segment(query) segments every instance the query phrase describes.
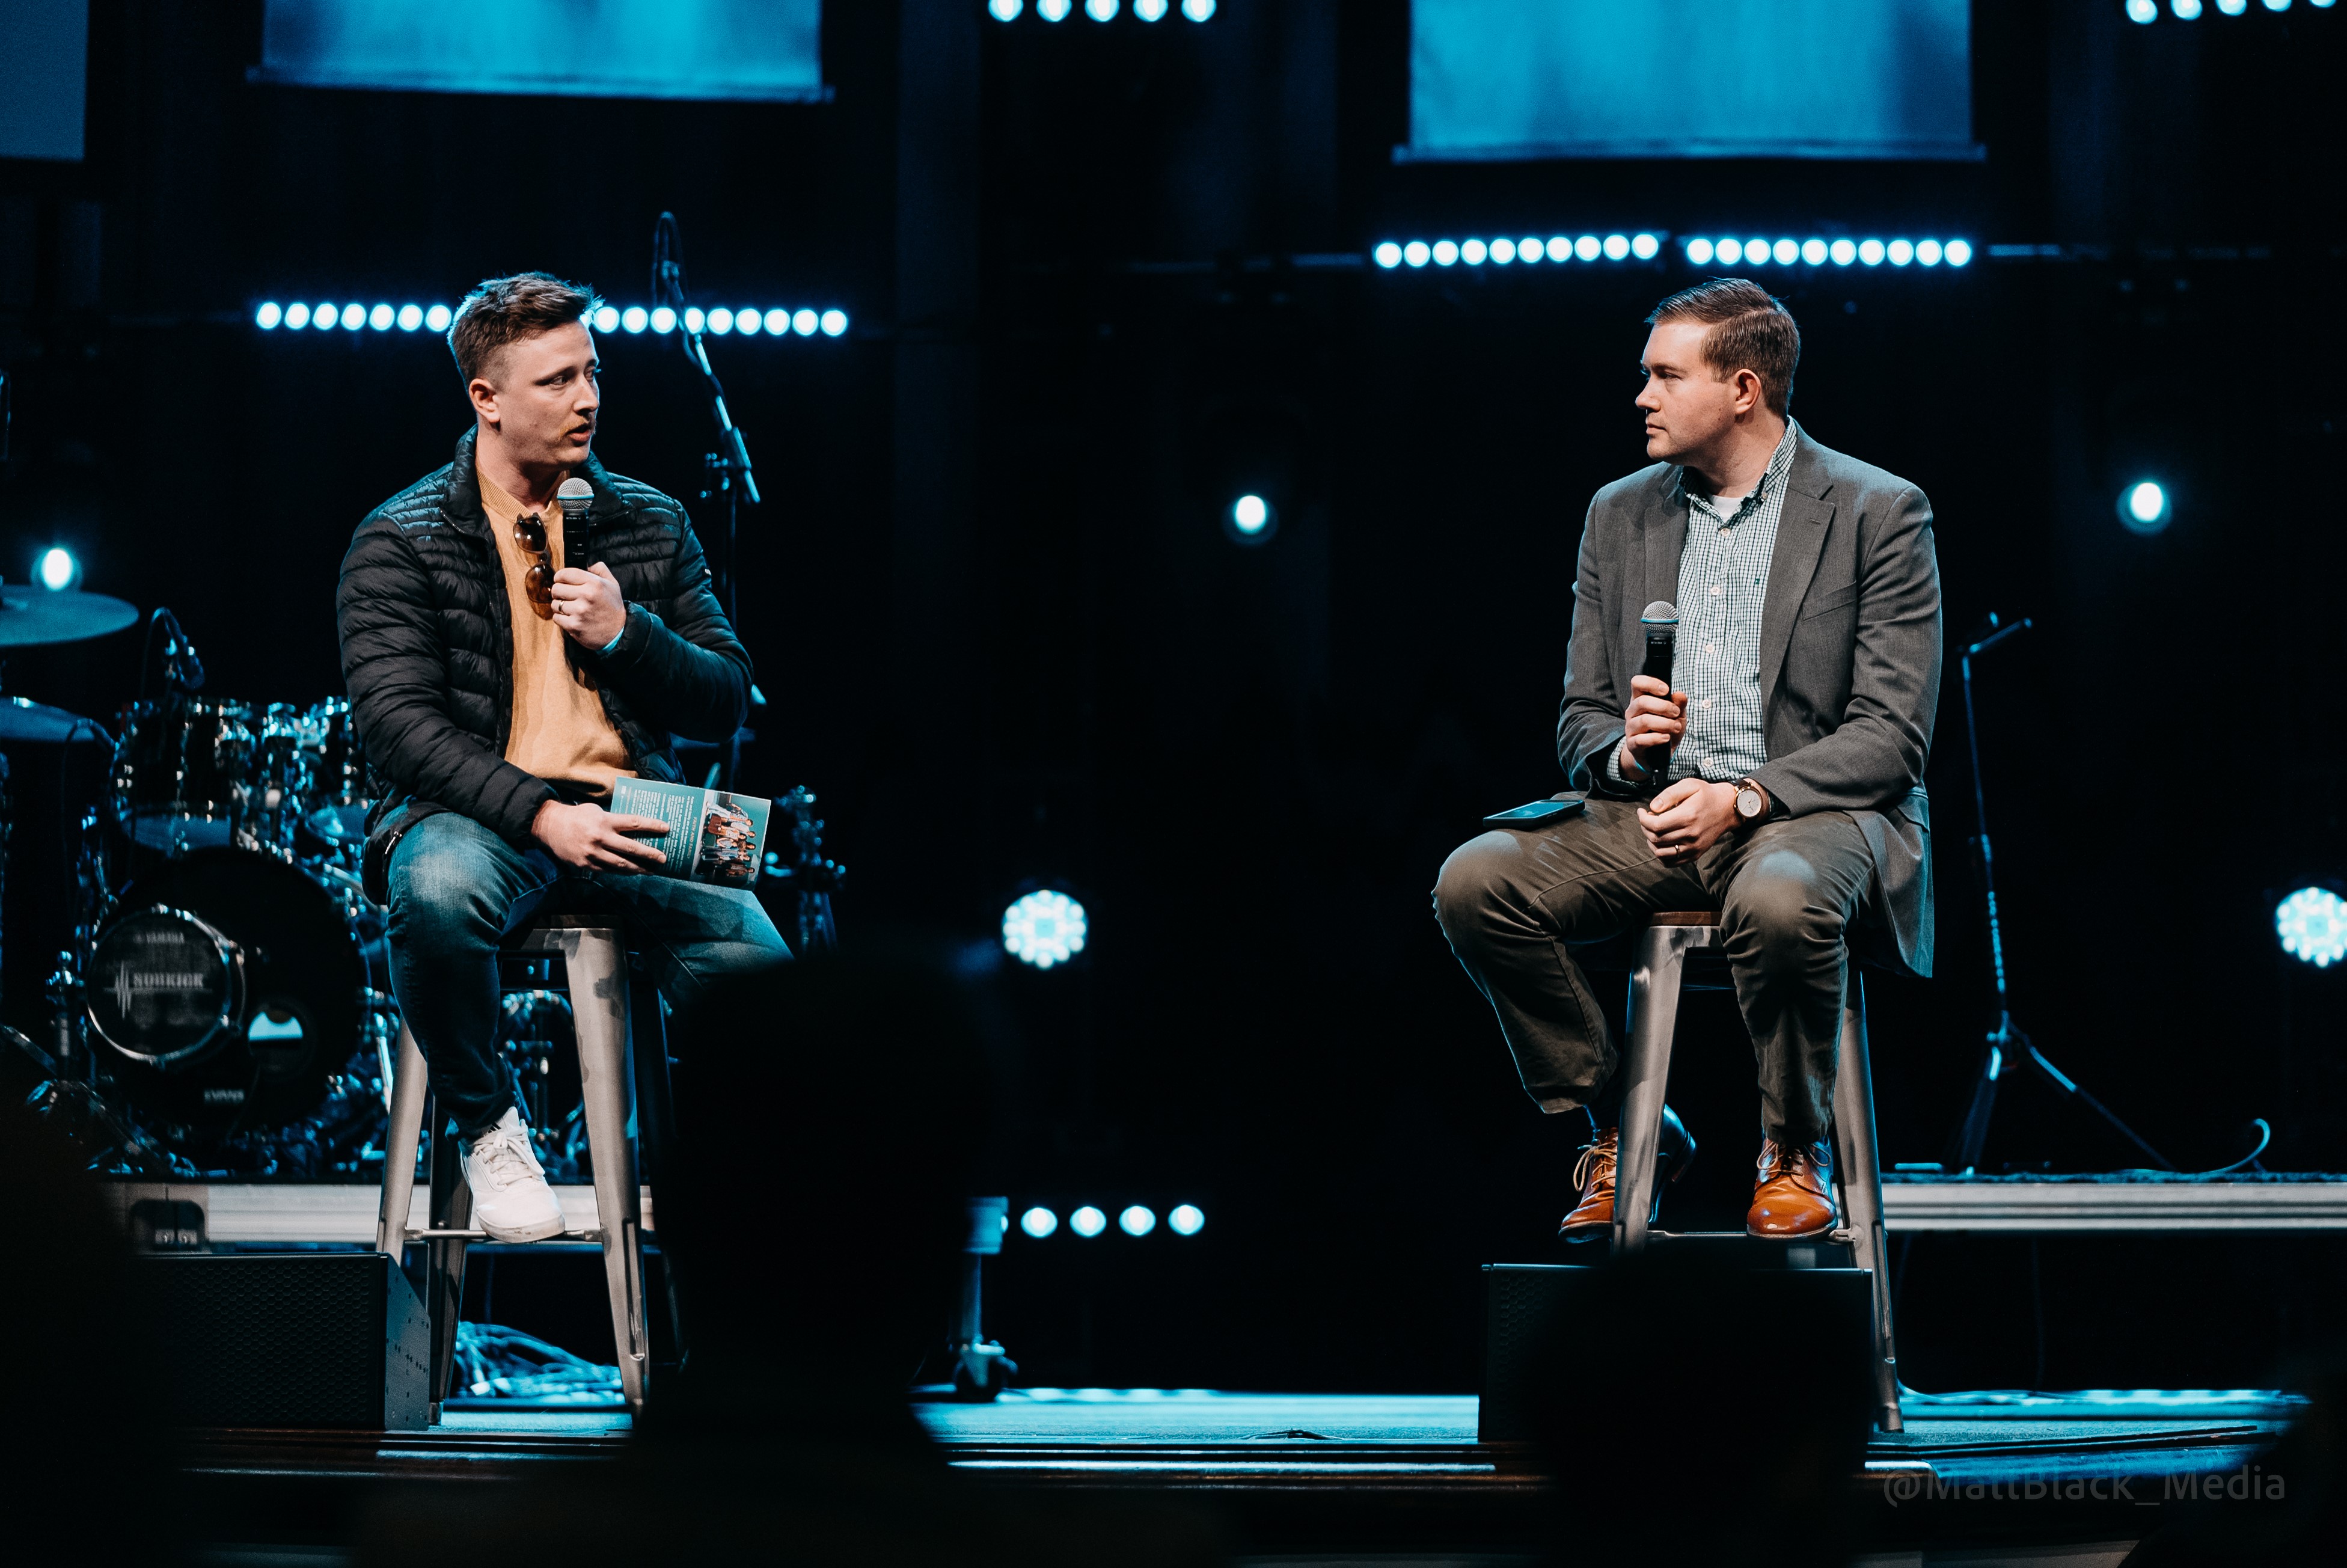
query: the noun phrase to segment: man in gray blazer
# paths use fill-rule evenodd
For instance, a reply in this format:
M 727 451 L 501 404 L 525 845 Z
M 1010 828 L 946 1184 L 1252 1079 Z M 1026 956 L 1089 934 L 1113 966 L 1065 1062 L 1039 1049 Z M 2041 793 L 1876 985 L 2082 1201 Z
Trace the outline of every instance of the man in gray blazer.
M 1492 1004 L 1527 1091 L 1549 1112 L 1588 1111 L 1597 1132 L 1574 1174 L 1580 1198 L 1562 1229 L 1573 1241 L 1610 1231 L 1618 1132 L 1617 1057 L 1590 985 L 1566 944 L 1606 938 L 1656 911 L 1717 907 L 1741 1013 L 1756 1047 L 1764 1133 L 1747 1230 L 1760 1236 L 1809 1237 L 1834 1228 L 1828 1132 L 1850 942 L 1921 976 L 1929 974 L 1932 940 L 1928 807 L 1922 784 L 1942 666 L 1941 610 L 1929 503 L 1913 484 L 1820 446 L 1788 416 L 1799 335 L 1789 313 L 1756 283 L 1720 278 L 1670 297 L 1650 317 L 1640 407 L 1653 465 L 1598 491 L 1582 533 L 1557 753 L 1572 788 L 1588 793 L 1585 809 L 1552 825 L 1490 831 L 1453 852 L 1434 889 L 1437 916 L 1464 968 Z M 1642 610 L 1656 600 L 1676 604 L 1679 622 L 1670 683 L 1643 676 Z M 1693 1144 L 1667 1111 L 1662 1152 L 1684 1163 Z

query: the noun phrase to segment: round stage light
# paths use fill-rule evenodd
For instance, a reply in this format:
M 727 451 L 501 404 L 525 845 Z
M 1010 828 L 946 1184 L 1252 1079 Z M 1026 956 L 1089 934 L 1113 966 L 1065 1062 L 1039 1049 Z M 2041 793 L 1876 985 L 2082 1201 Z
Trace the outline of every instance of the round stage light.
M 1432 248 L 1432 259 L 1437 266 L 1446 267 L 1455 264 L 1460 255 L 1460 246 L 1447 239 L 1437 241 Z
M 1026 1210 L 1020 1220 L 1020 1227 L 1025 1234 L 1036 1239 L 1045 1238 L 1055 1233 L 1060 1222 L 1053 1210 L 1038 1205 Z
M 2244 15 L 2247 9 L 2247 0 L 2216 0 L 2218 9 L 2221 14 L 2231 16 L 2237 16 Z
M 1086 946 L 1088 920 L 1082 906 L 1061 892 L 1043 888 L 1020 897 L 1007 908 L 1002 920 L 1002 944 L 1013 958 L 1040 969 L 1047 969 L 1070 960 Z
M 284 311 L 275 302 L 265 302 L 257 308 L 255 314 L 255 324 L 261 330 L 267 331 L 275 329 L 284 318 Z
M 1167 1225 L 1175 1234 L 1185 1236 L 1194 1235 L 1203 1228 L 1204 1217 L 1201 1210 L 1194 1205 L 1185 1204 L 1175 1206 L 1167 1215 Z
M 1800 248 L 1798 242 L 1788 238 L 1781 238 L 1775 242 L 1771 252 L 1778 264 L 1790 265 L 1799 258 Z
M 1829 248 L 1828 254 L 1834 265 L 1846 267 L 1857 260 L 1858 247 L 1847 238 L 1835 240 Z
M 756 335 L 763 328 L 763 319 L 760 313 L 754 309 L 746 309 L 737 313 L 735 318 L 736 331 L 743 335 Z
M 820 329 L 825 335 L 835 337 L 844 334 L 848 326 L 848 318 L 846 313 L 835 308 L 824 311 L 819 319 Z
M 1113 19 L 1119 11 L 1119 0 L 1085 0 L 1085 13 L 1096 22 L 1105 23 Z
M 1602 252 L 1602 243 L 1598 237 L 1592 235 L 1582 235 L 1573 243 L 1573 253 L 1582 261 L 1595 261 Z
M 1403 247 L 1403 259 L 1406 264 L 1413 269 L 1423 268 L 1430 259 L 1430 248 L 1423 241 L 1411 241 Z
M 1391 241 L 1384 241 L 1376 246 L 1372 253 L 1376 264 L 1382 268 L 1389 270 L 1400 266 L 1402 260 L 1402 251 L 1399 245 Z
M 1015 20 L 1023 11 L 1023 0 L 989 0 L 989 11 L 998 21 L 1008 23 Z
M 1185 17 L 1194 23 L 1203 23 L 1208 20 L 1216 13 L 1216 0 L 1182 0 L 1182 11 Z
M 721 306 L 710 310 L 704 318 L 705 328 L 711 334 L 724 335 L 732 332 L 733 324 L 733 313 L 729 308 Z
M 1057 23 L 1065 19 L 1071 14 L 1071 0 L 1037 0 L 1037 14 L 1048 22 Z
M 426 309 L 425 322 L 425 328 L 435 333 L 446 332 L 453 322 L 453 312 L 446 304 L 436 304 Z
M 343 306 L 341 315 L 341 323 L 343 328 L 354 331 L 357 330 L 366 322 L 368 313 L 363 305 L 354 302 Z
M 1266 498 L 1249 492 L 1237 497 L 1226 512 L 1226 520 L 1234 538 L 1243 543 L 1258 543 L 1268 538 L 1276 523 L 1276 513 Z
M 2188 21 L 2198 19 L 2203 13 L 2202 0 L 2171 0 L 2170 8 L 2172 13 L 2178 19 Z
M 313 307 L 310 313 L 311 324 L 319 331 L 332 330 L 337 323 L 339 313 L 336 305 L 327 302 Z
M 2155 0 L 2127 0 L 2126 13 L 2130 20 L 2139 25 L 2147 25 L 2157 20 L 2157 11 Z
M 1956 239 L 1947 242 L 1942 252 L 1946 264 L 1952 268 L 1960 268 L 1969 263 L 1973 254 L 1972 246 L 1965 240 Z
M 1708 239 L 1696 236 L 1686 242 L 1686 254 L 1690 265 L 1704 266 L 1709 264 L 1714 256 L 1714 246 Z
M 1881 264 L 1886 253 L 1886 248 L 1881 241 L 1870 238 L 1860 242 L 1858 249 L 1858 258 L 1862 264 L 1870 267 Z
M 1168 12 L 1167 0 L 1134 0 L 1134 14 L 1141 20 L 1147 23 L 1153 23 L 1163 18 Z
M 812 336 L 818 331 L 820 323 L 820 314 L 811 308 L 803 308 L 792 313 L 792 329 L 800 336 Z
M 1512 240 L 1501 236 L 1491 241 L 1489 249 L 1490 259 L 1495 263 L 1503 265 L 1512 263 L 1516 257 L 1516 248 Z
M 2265 8 L 2271 12 L 2278 13 L 2288 10 L 2292 0 L 2262 0 Z
M 1482 241 L 1471 238 L 1462 243 L 1460 249 L 1460 260 L 1469 265 L 1480 265 L 1487 259 L 1487 248 Z
M 1141 1204 L 1133 1204 L 1123 1210 L 1119 1216 L 1118 1225 L 1127 1234 L 1135 1237 L 1146 1235 L 1155 1228 L 1158 1218 L 1152 1210 Z
M 2131 484 L 2121 493 L 2118 507 L 2120 519 L 2130 531 L 2146 537 L 2163 531 L 2172 518 L 2172 503 L 2163 486 L 2147 478 Z
M 297 302 L 287 306 L 283 313 L 283 323 L 290 329 L 297 330 L 307 326 L 310 317 L 309 306 L 305 303 Z M 264 322 L 263 326 L 271 324 Z
M 594 331 L 607 333 L 617 330 L 620 324 L 620 313 L 615 307 L 606 304 L 599 307 L 590 319 L 589 323 Z
M 1629 253 L 1630 242 L 1626 235 L 1617 233 L 1607 236 L 1603 242 L 1604 254 L 1608 260 L 1617 261 L 1626 259 Z
M 648 312 L 641 306 L 630 306 L 621 313 L 620 324 L 623 330 L 630 334 L 641 334 L 646 328 L 649 322 Z
M 1106 1229 L 1107 1220 L 1103 1213 L 1096 1207 L 1087 1204 L 1073 1211 L 1069 1221 L 1070 1228 L 1080 1236 L 1089 1239 L 1099 1236 Z
M 708 319 L 698 307 L 687 307 L 680 318 L 684 331 L 688 333 L 701 333 Z
M 1800 258 L 1806 263 L 1812 266 L 1823 265 L 1829 258 L 1829 247 L 1822 239 L 1812 238 L 1803 242 L 1800 251 Z
M 1540 261 L 1542 254 L 1542 241 L 1537 238 L 1529 236 L 1515 241 L 1519 260 L 1529 264 Z
M 392 328 L 396 314 L 388 303 L 378 303 L 368 312 L 366 321 L 368 326 L 376 331 L 387 331 Z
M 37 576 L 44 588 L 53 591 L 60 591 L 72 588 L 80 579 L 80 567 L 73 555 L 62 547 L 52 547 L 40 556 L 37 565 Z
M 1551 236 L 1546 242 L 1545 252 L 1550 261 L 1559 262 L 1570 261 L 1574 256 L 1574 246 L 1569 236 Z
M 1642 261 L 1654 259 L 1659 253 L 1660 242 L 1657 237 L 1651 233 L 1641 232 L 1631 237 L 1630 249 L 1632 255 Z
M 1743 253 L 1743 248 L 1740 242 L 1731 237 L 1719 240 L 1715 248 L 1715 254 L 1717 261 L 1722 266 L 1734 266 L 1740 262 Z
M 1914 259 L 1914 246 L 1905 239 L 1894 239 L 1886 248 L 1887 258 L 1893 266 L 1905 267 Z
M 1743 246 L 1747 263 L 1756 265 L 1764 264 L 1768 261 L 1770 253 L 1769 242 L 1763 239 L 1747 239 Z
M 1918 242 L 1915 251 L 1916 259 L 1922 266 L 1929 267 L 1939 265 L 1943 256 L 1942 247 L 1936 240 L 1927 238 Z
M 653 309 L 649 315 L 649 328 L 656 333 L 665 334 L 676 329 L 678 319 L 676 313 L 671 308 L 663 305 Z
M 413 333 L 423 325 L 424 313 L 420 306 L 410 303 L 402 306 L 397 313 L 396 323 L 401 331 Z
M 2285 953 L 2319 968 L 2325 968 L 2347 956 L 2347 900 L 2326 888 L 2310 886 L 2293 892 L 2281 900 L 2275 910 L 2276 931 Z

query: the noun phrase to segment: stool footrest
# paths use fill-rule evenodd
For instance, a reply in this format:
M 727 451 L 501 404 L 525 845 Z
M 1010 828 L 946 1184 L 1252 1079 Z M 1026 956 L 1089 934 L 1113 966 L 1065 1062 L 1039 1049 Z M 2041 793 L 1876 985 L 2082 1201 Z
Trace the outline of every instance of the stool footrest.
M 405 1239 L 410 1242 L 457 1239 L 477 1242 L 490 1242 L 498 1239 L 479 1229 L 411 1229 L 405 1232 Z M 605 1231 L 600 1229 L 567 1230 L 545 1240 L 586 1241 L 600 1243 L 605 1237 Z

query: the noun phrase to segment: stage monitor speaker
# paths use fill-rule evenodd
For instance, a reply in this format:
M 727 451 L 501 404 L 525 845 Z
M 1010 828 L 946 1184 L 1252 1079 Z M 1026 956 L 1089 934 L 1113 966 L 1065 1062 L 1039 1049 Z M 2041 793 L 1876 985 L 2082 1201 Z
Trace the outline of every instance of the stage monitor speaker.
M 425 1311 L 394 1259 L 380 1253 L 226 1254 L 147 1255 L 137 1260 L 138 1314 L 153 1330 L 175 1420 L 192 1426 L 420 1430 L 428 1426 L 428 1333 Z
M 1584 1354 L 1601 1354 L 1614 1337 L 1598 1315 L 1603 1266 L 1486 1265 L 1485 1268 L 1487 1326 L 1483 1385 L 1479 1408 L 1479 1442 L 1527 1442 L 1539 1437 L 1537 1403 L 1542 1364 L 1551 1349 L 1563 1343 L 1583 1346 Z M 1857 1356 L 1871 1342 L 1871 1286 L 1868 1270 L 1829 1266 L 1845 1259 L 1849 1249 L 1829 1244 L 1805 1247 L 1724 1236 L 1673 1238 L 1683 1253 L 1694 1249 L 1712 1270 L 1706 1285 L 1726 1334 L 1742 1332 L 1741 1327 L 1796 1314 L 1814 1325 L 1827 1325 L 1837 1344 L 1845 1338 Z

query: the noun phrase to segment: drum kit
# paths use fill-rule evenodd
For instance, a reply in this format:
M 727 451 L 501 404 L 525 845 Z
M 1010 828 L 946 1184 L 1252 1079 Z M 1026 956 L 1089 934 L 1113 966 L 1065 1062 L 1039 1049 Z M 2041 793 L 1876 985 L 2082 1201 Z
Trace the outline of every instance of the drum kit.
M 202 669 L 172 612 L 158 608 L 149 621 L 149 663 L 160 634 L 164 695 L 126 705 L 112 733 L 95 720 L 16 698 L 0 698 L 0 834 L 5 835 L 0 1007 L 46 1041 L 0 1023 L 0 1034 L 40 1078 L 27 1102 L 82 1146 L 94 1169 L 155 1178 L 223 1176 L 374 1179 L 399 1024 L 390 985 L 385 912 L 365 897 L 360 873 L 373 790 L 347 701 L 260 703 L 206 696 Z M 569 1033 L 563 993 L 538 988 L 507 996 L 499 1043 L 530 1103 L 532 1127 L 549 1171 L 570 1165 L 576 1132 L 549 1097 L 555 1040 Z M 796 899 L 794 947 L 802 952 L 835 945 L 831 902 L 845 873 L 825 855 L 814 794 L 799 787 L 774 802 L 788 851 L 766 856 L 765 886 Z M 98 594 L 0 589 L 0 651 L 105 636 L 138 620 L 133 605 Z M 24 784 L 56 775 L 56 834 L 36 831 L 35 799 L 7 786 L 22 758 Z M 108 762 L 85 786 L 62 764 L 41 774 L 34 753 L 97 748 Z
M 126 706 L 112 734 L 90 719 L 16 699 L 0 700 L 0 751 L 62 743 L 104 746 L 111 761 L 67 849 L 66 908 L 9 922 L 14 939 L 33 924 L 58 961 L 46 989 L 47 1046 L 7 1030 L 44 1078 L 33 1102 L 72 1130 L 99 1164 L 146 1174 L 357 1175 L 380 1129 L 392 1043 L 396 1038 L 383 911 L 364 896 L 359 873 L 370 787 L 347 701 L 266 704 L 210 697 L 175 618 L 159 609 L 149 631 L 165 630 L 166 694 Z M 101 636 L 137 620 L 133 606 L 93 593 L 0 594 L 0 648 Z M 11 818 L 12 869 L 31 826 Z M 38 623 L 17 620 L 20 601 Z

